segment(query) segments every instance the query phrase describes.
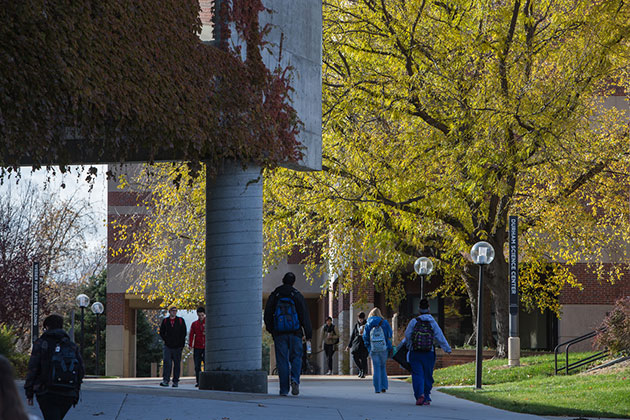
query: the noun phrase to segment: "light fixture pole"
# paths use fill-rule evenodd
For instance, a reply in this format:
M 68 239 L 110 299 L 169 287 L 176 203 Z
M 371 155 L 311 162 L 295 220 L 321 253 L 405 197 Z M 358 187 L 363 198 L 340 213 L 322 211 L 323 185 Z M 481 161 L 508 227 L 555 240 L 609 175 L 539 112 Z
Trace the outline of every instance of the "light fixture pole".
M 424 297 L 424 285 L 425 277 L 430 274 L 433 270 L 433 263 L 429 258 L 425 257 L 420 257 L 415 261 L 414 265 L 414 269 L 417 274 L 421 276 L 421 299 L 425 298 Z
M 477 312 L 476 355 L 476 372 L 475 389 L 481 389 L 482 385 L 482 370 L 483 348 L 483 276 L 483 266 L 489 264 L 493 261 L 495 253 L 493 246 L 483 240 L 475 244 L 471 250 L 471 257 L 473 262 L 479 266 L 479 280 L 478 289 Z
M 95 375 L 98 376 L 99 374 L 99 342 L 100 332 L 99 315 L 103 313 L 104 307 L 102 303 L 98 302 L 94 302 L 91 307 L 92 312 L 96 315 L 96 333 L 95 352 L 96 364 L 95 371 Z
M 80 344 L 80 348 L 81 356 L 84 357 L 83 351 L 84 349 L 84 309 L 89 306 L 90 300 L 88 296 L 84 294 L 81 294 L 76 297 L 76 301 L 77 305 L 81 308 L 81 329 Z

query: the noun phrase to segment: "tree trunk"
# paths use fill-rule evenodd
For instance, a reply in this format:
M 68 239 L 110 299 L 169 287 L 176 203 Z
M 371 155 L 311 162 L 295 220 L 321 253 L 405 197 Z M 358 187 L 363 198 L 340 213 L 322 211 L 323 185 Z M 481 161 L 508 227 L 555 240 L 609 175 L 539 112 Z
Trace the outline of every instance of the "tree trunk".
M 500 358 L 507 358 L 507 346 L 509 334 L 509 295 L 508 272 L 508 266 L 504 255 L 502 251 L 504 242 L 500 240 L 492 244 L 495 248 L 495 258 L 493 263 L 489 266 L 487 271 L 488 287 L 492 295 L 492 300 L 495 313 L 495 321 L 497 332 L 496 356 Z

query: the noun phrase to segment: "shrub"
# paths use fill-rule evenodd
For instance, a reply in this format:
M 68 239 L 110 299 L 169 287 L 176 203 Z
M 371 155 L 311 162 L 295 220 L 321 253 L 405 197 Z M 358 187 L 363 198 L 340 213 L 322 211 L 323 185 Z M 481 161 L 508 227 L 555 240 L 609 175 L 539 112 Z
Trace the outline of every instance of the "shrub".
M 17 338 L 13 329 L 9 326 L 5 324 L 0 324 L 0 354 L 6 356 L 4 357 L 10 358 L 16 351 L 16 346 Z
M 619 353 L 630 354 L 630 297 L 626 297 L 618 300 L 615 305 L 612 311 L 607 315 L 602 324 L 603 329 L 596 338 L 595 344 L 599 349 L 607 347 L 614 354 Z
M 25 379 L 27 372 L 28 364 L 30 356 L 29 354 L 21 353 L 15 353 L 9 357 L 10 362 L 11 362 L 14 368 L 15 373 L 15 377 L 19 379 Z

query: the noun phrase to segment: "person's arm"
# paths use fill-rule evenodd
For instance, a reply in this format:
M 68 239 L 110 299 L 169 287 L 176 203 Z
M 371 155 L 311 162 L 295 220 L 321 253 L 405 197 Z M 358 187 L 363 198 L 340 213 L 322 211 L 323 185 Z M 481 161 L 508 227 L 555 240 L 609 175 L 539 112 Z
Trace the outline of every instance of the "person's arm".
M 355 326 L 353 328 L 352 333 L 350 337 L 348 345 L 346 347 L 346 351 L 348 351 L 350 349 L 354 342 L 356 336 L 358 332 L 358 327 L 357 329 L 356 323 Z
M 268 332 L 273 335 L 273 313 L 275 309 L 275 304 L 276 298 L 273 292 L 269 297 L 265 306 L 264 315 L 264 319 L 265 327 Z
M 191 326 L 189 334 L 189 348 L 193 348 L 194 339 L 195 335 L 196 325 L 197 327 L 197 321 L 194 321 Z
M 26 380 L 24 386 L 28 405 L 33 405 L 34 387 L 35 380 L 40 376 L 41 372 L 41 352 L 42 352 L 40 339 L 34 343 L 33 348 L 28 364 Z
M 313 332 L 308 309 L 304 298 L 302 294 L 298 292 L 296 295 L 298 306 L 297 304 L 298 317 L 301 325 L 303 329 L 306 340 L 311 340 Z
M 386 331 L 386 339 L 388 350 L 393 350 L 393 342 L 392 344 L 393 332 L 391 326 L 387 320 L 384 320 L 384 322 L 387 326 Z
M 367 349 L 369 353 L 371 349 L 370 337 L 369 335 L 371 328 L 369 321 L 365 326 L 363 335 L 363 339 L 366 349 Z
M 442 330 L 441 329 L 438 324 L 432 316 L 431 318 L 431 323 L 434 333 L 434 337 L 437 342 L 440 346 L 445 352 L 451 354 L 452 350 L 445 337 Z
M 166 339 L 166 331 L 165 322 L 166 318 L 164 318 L 161 323 L 160 326 L 159 330 L 159 334 L 163 341 L 167 340 Z
M 180 339 L 180 343 L 182 343 L 182 347 L 185 347 L 186 337 L 187 333 L 187 329 L 185 321 L 183 318 L 179 318 L 181 319 L 181 323 L 180 328 L 181 328 Z

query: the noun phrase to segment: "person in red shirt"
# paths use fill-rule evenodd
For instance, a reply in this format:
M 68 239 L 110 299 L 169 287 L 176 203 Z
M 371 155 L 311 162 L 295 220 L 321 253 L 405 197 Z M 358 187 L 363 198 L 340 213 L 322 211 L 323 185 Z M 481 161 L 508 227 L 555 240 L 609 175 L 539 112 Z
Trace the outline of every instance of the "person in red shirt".
M 199 376 L 201 369 L 201 364 L 204 360 L 205 352 L 205 320 L 206 316 L 204 307 L 199 307 L 197 310 L 198 320 L 192 323 L 189 335 L 189 347 L 193 349 L 193 353 L 195 370 L 196 382 L 195 387 L 199 387 Z

